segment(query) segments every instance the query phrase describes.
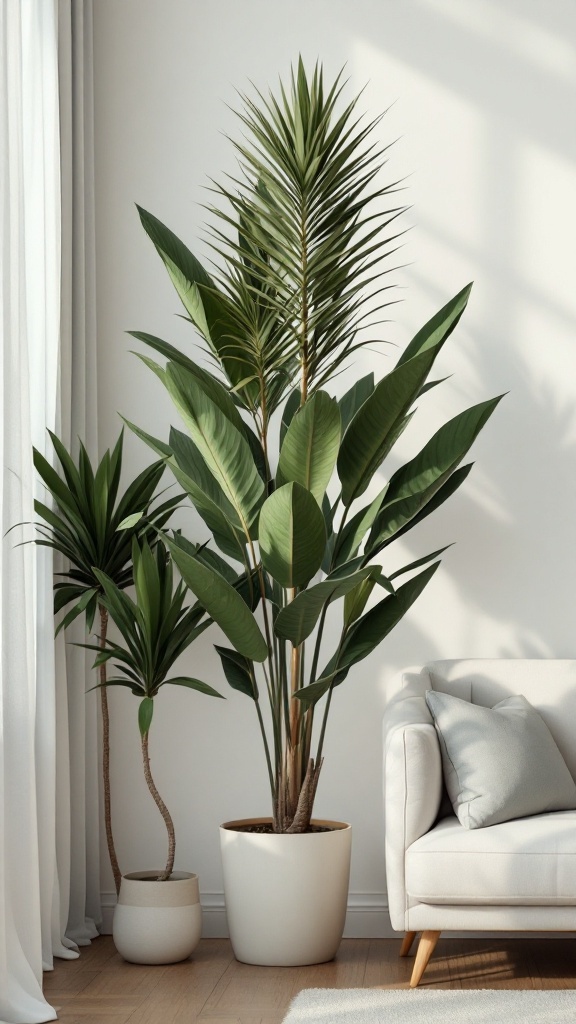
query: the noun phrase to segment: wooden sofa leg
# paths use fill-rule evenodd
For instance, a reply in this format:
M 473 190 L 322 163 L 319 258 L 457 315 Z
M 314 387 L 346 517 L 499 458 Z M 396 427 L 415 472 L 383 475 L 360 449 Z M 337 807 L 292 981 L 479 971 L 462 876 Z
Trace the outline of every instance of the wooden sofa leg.
M 414 940 L 417 933 L 414 931 L 409 931 L 405 933 L 405 935 L 401 947 L 399 955 L 400 957 L 404 957 L 408 956 Z
M 429 930 L 422 933 L 419 943 L 412 975 L 410 982 L 410 987 L 414 988 L 418 986 L 434 950 L 441 932 Z

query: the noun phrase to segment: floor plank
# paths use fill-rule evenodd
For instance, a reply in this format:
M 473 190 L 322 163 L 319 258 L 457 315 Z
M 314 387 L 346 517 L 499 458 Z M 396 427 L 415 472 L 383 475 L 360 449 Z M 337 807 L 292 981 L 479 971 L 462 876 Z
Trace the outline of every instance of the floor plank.
M 414 957 L 399 958 L 400 939 L 344 939 L 335 961 L 308 967 L 282 968 L 249 966 L 235 961 L 228 939 L 202 940 L 192 958 L 180 964 L 154 967 L 127 964 L 116 952 L 110 936 L 103 936 L 82 949 L 78 961 L 55 961 L 55 971 L 45 973 L 44 990 L 52 1006 L 58 1007 L 58 1019 L 65 1024 L 281 1024 L 291 1000 L 300 990 L 310 987 L 345 988 L 408 988 Z M 422 981 L 421 988 L 576 989 L 576 945 L 573 938 L 457 939 L 441 937 Z

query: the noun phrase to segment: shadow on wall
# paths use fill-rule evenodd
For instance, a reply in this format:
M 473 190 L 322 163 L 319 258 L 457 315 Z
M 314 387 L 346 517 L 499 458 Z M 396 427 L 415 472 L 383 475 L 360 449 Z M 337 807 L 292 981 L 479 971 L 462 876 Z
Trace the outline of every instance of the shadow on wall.
M 461 257 L 464 266 L 474 268 L 477 283 L 459 332 L 471 334 L 448 344 L 438 376 L 457 371 L 447 386 L 455 396 L 464 383 L 463 402 L 473 392 L 480 400 L 498 390 L 510 391 L 472 450 L 478 464 L 462 490 L 437 514 L 407 537 L 404 562 L 449 540 L 462 542 L 443 557 L 443 580 L 432 583 L 437 595 L 444 586 L 450 607 L 459 617 L 456 649 L 446 650 L 441 631 L 430 630 L 416 607 L 400 628 L 400 648 L 426 652 L 427 658 L 480 653 L 482 633 L 479 622 L 491 623 L 486 655 L 497 657 L 565 657 L 575 654 L 567 599 L 576 570 L 573 524 L 576 507 L 576 411 L 569 345 L 576 336 L 576 312 L 562 278 L 557 287 L 550 266 L 564 267 L 563 255 L 576 256 L 568 215 L 562 223 L 555 194 L 538 194 L 537 212 L 526 204 L 548 160 L 564 161 L 573 176 L 576 159 L 576 133 L 566 130 L 576 92 L 576 49 L 574 45 L 574 13 L 566 5 L 529 2 L 458 4 L 448 0 L 416 0 L 411 4 L 412 18 L 396 18 L 390 37 L 367 39 L 371 46 L 411 67 L 474 106 L 482 117 L 482 192 L 471 197 L 481 210 L 473 240 L 463 240 L 456 226 L 417 215 L 418 225 L 434 243 Z M 338 2 L 338 16 L 359 37 L 365 25 L 382 25 L 382 10 L 376 0 L 366 0 L 362 22 L 355 21 L 347 4 Z M 435 309 L 448 297 L 423 269 L 409 274 Z M 403 664 L 399 646 L 390 636 L 385 659 Z M 403 460 L 418 449 L 406 446 L 401 452 Z M 534 152 L 541 163 L 534 171 Z

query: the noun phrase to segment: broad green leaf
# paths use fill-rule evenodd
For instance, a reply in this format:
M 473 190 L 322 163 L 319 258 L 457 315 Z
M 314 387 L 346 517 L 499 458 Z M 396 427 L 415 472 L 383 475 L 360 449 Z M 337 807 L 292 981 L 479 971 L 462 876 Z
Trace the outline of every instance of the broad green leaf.
M 380 566 L 371 566 L 371 571 L 366 579 L 359 584 L 356 588 L 346 595 L 344 605 L 344 621 L 347 627 L 357 620 L 363 613 L 367 603 L 377 582 L 380 582 L 383 587 L 393 594 L 394 588 L 382 574 L 382 570 Z
M 437 558 L 452 546 L 454 544 L 449 544 L 437 550 L 414 561 L 390 574 L 389 579 L 390 581 L 394 579 L 426 564 L 436 558 Z
M 288 397 L 284 406 L 281 420 L 280 431 L 280 446 L 282 446 L 286 433 L 294 416 L 300 407 L 301 401 L 301 392 L 299 387 L 293 390 Z
M 499 396 L 488 401 L 480 403 L 458 414 L 440 428 L 414 459 L 396 471 L 390 481 L 386 499 L 386 503 L 418 493 L 429 487 L 447 472 L 456 468 L 471 446 L 480 431 L 493 412 L 503 396 Z
M 320 568 L 326 543 L 324 518 L 316 500 L 311 493 L 298 483 L 292 482 L 281 487 L 270 495 L 262 506 L 259 523 L 259 539 L 262 561 L 266 570 L 284 587 L 293 588 L 305 585 Z
M 237 571 L 223 558 L 216 552 L 205 545 L 200 546 L 196 545 L 190 545 L 189 552 L 199 559 L 200 561 L 214 569 L 222 575 L 229 583 L 233 584 L 237 581 L 238 577 Z M 183 539 L 176 535 L 176 541 Z
M 346 636 L 336 667 L 339 670 L 349 667 L 369 655 L 391 631 L 403 617 L 435 573 L 441 562 L 436 562 L 411 579 L 396 590 L 395 594 L 386 597 L 354 624 Z M 330 674 L 326 672 L 322 675 Z
M 167 458 L 172 454 L 170 446 L 149 434 L 133 423 L 122 416 L 123 421 L 135 435 L 145 442 L 149 447 L 162 457 Z
M 169 228 L 148 212 L 138 207 L 142 225 L 154 244 L 165 265 L 172 282 L 191 320 L 220 359 L 232 384 L 237 386 L 246 376 L 246 366 L 242 359 L 232 353 L 238 330 L 230 301 L 216 286 L 214 281 L 187 247 Z M 257 391 L 257 385 L 247 385 L 253 396 Z
M 322 569 L 327 575 L 330 571 L 333 560 L 333 556 L 336 539 L 336 535 L 334 531 L 333 509 L 326 493 L 322 500 L 322 511 L 324 518 L 326 531 L 327 541 L 321 566 Z
M 438 349 L 450 335 L 456 326 L 466 307 L 472 287 L 472 282 L 466 286 L 425 324 L 417 333 L 401 355 L 397 365 L 401 365 L 418 354 L 432 348 Z
M 264 492 L 264 485 L 256 467 L 248 442 L 242 432 L 235 428 L 214 402 L 203 392 L 193 376 L 181 367 L 171 363 L 167 370 L 167 385 L 169 392 L 206 464 L 239 516 L 247 534 L 250 526 L 257 514 Z
M 142 518 L 144 514 L 143 510 L 138 512 L 134 513 L 127 517 L 118 525 L 117 530 L 120 531 L 128 529 L 134 527 Z
M 144 737 L 148 734 L 152 720 L 154 707 L 153 699 L 149 697 L 144 697 L 139 705 L 138 718 L 139 729 L 142 737 Z
M 245 326 L 241 318 L 239 325 L 237 318 L 237 311 L 230 299 L 216 288 L 214 282 L 210 285 L 199 284 L 199 291 L 209 331 L 208 339 L 235 391 L 243 390 L 253 400 L 257 400 L 259 388 L 253 372 L 254 367 L 250 351 L 242 345 Z
M 278 467 L 277 480 L 279 484 L 295 481 L 311 492 L 320 506 L 337 460 L 341 431 L 341 420 L 337 402 L 322 391 L 317 391 L 296 413 L 292 419 L 285 436 L 281 449 Z
M 230 524 L 237 530 L 242 530 L 242 522 L 237 511 L 208 467 L 200 450 L 189 436 L 181 431 L 171 428 L 169 441 L 173 453 L 173 457 L 181 471 L 194 483 L 195 487 L 202 491 L 222 512 Z M 173 470 L 173 459 L 168 463 Z
M 196 364 L 187 356 L 174 346 L 153 335 L 143 332 L 133 331 L 126 332 L 131 336 L 147 345 L 159 353 L 165 356 L 168 360 L 179 363 L 193 372 L 196 368 Z M 134 354 L 139 355 L 136 351 Z
M 212 533 L 215 542 L 225 554 L 241 562 L 245 562 L 245 536 L 240 527 L 234 527 L 224 513 L 219 505 L 214 501 L 197 485 L 196 481 L 181 470 L 173 457 L 168 463 L 173 474 L 189 496 L 196 509 Z
M 255 432 L 249 428 L 246 424 L 242 422 L 243 431 L 249 445 L 257 469 L 259 474 L 264 481 L 267 481 L 268 469 L 265 454 L 261 443 Z
M 336 579 L 328 579 L 313 586 L 301 592 L 288 604 L 281 610 L 274 623 L 274 629 L 277 635 L 291 642 L 295 646 L 299 646 L 312 632 L 325 604 L 347 594 L 354 589 L 372 573 L 372 567 L 367 567 L 347 577 Z
M 185 374 L 190 374 L 209 399 L 216 404 L 227 419 L 238 429 L 243 431 L 245 426 L 238 410 L 228 391 L 216 377 L 187 357 L 182 357 L 178 351 L 160 339 L 142 332 L 128 332 L 134 337 L 166 355 L 175 351 L 176 358 L 169 357 L 170 361 L 182 367 Z
M 432 365 L 436 350 L 429 350 L 397 367 L 378 384 L 371 395 L 358 410 L 343 438 L 337 462 L 338 474 L 342 484 L 342 501 L 346 506 L 365 491 L 373 476 L 397 439 L 399 430 Z
M 398 539 L 419 523 L 444 503 L 461 485 L 466 479 L 472 469 L 473 463 L 470 463 L 455 470 L 448 478 L 446 482 L 434 493 L 432 497 L 414 517 L 401 529 L 395 534 L 395 538 Z
M 395 537 L 411 522 L 433 497 L 437 491 L 449 477 L 449 472 L 439 478 L 422 491 L 402 497 L 385 504 L 378 514 L 366 545 L 366 556 L 371 558 Z
M 250 659 L 244 657 L 234 650 L 215 645 L 215 648 L 221 659 L 223 669 L 227 680 L 230 686 L 248 696 L 253 700 L 257 700 L 259 695 L 252 662 Z
M 173 677 L 163 681 L 162 685 L 177 685 L 196 690 L 204 694 L 225 699 L 222 694 L 221 694 L 208 684 L 198 679 L 190 677 Z
M 370 530 L 386 495 L 387 485 L 379 493 L 370 504 L 356 513 L 344 527 L 335 544 L 334 563 L 337 567 L 356 555 L 367 531 Z
M 297 699 L 307 708 L 314 706 L 327 692 L 333 684 L 336 673 L 326 676 L 324 675 L 319 679 L 313 683 L 301 688 L 293 696 Z
M 430 381 L 423 385 L 419 393 L 418 398 L 422 397 L 425 394 L 434 388 L 443 383 L 451 377 L 449 376 L 443 378 Z
M 141 222 L 146 232 L 154 244 L 165 265 L 171 280 L 190 318 L 203 335 L 209 339 L 210 336 L 203 305 L 198 290 L 198 284 L 212 285 L 212 280 L 199 262 L 174 233 L 155 217 L 141 207 L 137 206 Z
M 370 396 L 374 389 L 374 374 L 371 372 L 357 381 L 344 395 L 338 402 L 341 414 L 342 426 L 342 432 L 343 434 L 361 406 Z
M 267 644 L 253 615 L 236 590 L 216 571 L 182 550 L 172 538 L 165 538 L 165 542 L 186 584 L 195 595 L 211 617 L 220 627 L 238 652 L 253 660 L 260 662 L 265 660 L 268 655 Z

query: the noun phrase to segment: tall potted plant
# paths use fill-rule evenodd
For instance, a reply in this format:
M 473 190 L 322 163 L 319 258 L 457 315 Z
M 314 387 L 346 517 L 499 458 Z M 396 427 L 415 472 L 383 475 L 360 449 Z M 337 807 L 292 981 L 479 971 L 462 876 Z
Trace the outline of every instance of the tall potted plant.
M 177 962 L 188 957 L 199 941 L 201 932 L 201 913 L 197 874 L 174 870 L 176 842 L 173 820 L 152 776 L 149 749 L 149 733 L 153 718 L 154 702 L 163 686 L 176 685 L 217 697 L 221 696 L 215 689 L 198 679 L 174 672 L 174 664 L 184 651 L 212 622 L 198 602 L 189 607 L 184 606 L 187 589 L 182 581 L 174 583 L 171 558 L 160 541 L 152 551 L 146 540 L 141 545 L 133 538 L 132 553 L 135 593 L 135 601 L 103 572 L 94 570 L 103 592 L 101 600 L 119 630 L 121 643 L 107 638 L 104 646 L 84 645 L 97 652 L 95 668 L 114 660 L 117 674 L 98 684 L 101 688 L 119 686 L 129 690 L 138 700 L 138 724 L 140 733 L 143 769 L 146 784 L 166 827 L 168 846 L 166 865 L 163 869 L 144 870 L 123 875 L 113 922 L 113 934 L 116 947 L 124 958 L 135 963 L 158 964 Z
M 415 401 L 440 381 L 427 381 L 435 360 L 465 309 L 471 286 L 464 288 L 415 335 L 391 370 L 376 383 L 372 372 L 356 381 L 340 400 L 330 393 L 330 383 L 352 352 L 375 339 L 365 326 L 378 319 L 386 298 L 383 261 L 397 243 L 393 225 L 402 207 L 378 208 L 397 188 L 375 184 L 384 152 L 370 141 L 376 122 L 364 124 L 357 114 L 357 98 L 345 104 L 341 76 L 327 89 L 319 66 L 309 76 L 300 60 L 290 82 L 275 94 L 243 98 L 241 141 L 235 143 L 240 171 L 230 187 L 215 186 L 224 206 L 216 209 L 211 241 L 221 267 L 210 275 L 178 237 L 149 212 L 139 209 L 142 223 L 162 259 L 186 311 L 217 367 L 215 375 L 163 340 L 137 331 L 134 336 L 168 359 L 165 367 L 145 358 L 167 390 L 186 429 L 173 428 L 166 443 L 131 425 L 166 461 L 208 527 L 221 551 L 254 579 L 260 601 L 256 613 L 241 601 L 222 572 L 201 563 L 178 534 L 165 540 L 185 581 L 226 635 L 230 646 L 217 648 L 228 683 L 253 701 L 263 742 L 272 803 L 272 817 L 251 822 L 228 822 L 221 830 L 227 912 L 234 951 L 241 961 L 266 964 L 301 964 L 331 959 L 341 939 L 346 905 L 350 843 L 349 825 L 312 820 L 329 711 L 336 692 L 356 664 L 372 652 L 399 622 L 438 569 L 441 548 L 387 575 L 383 565 L 389 545 L 433 512 L 463 483 L 471 467 L 462 460 L 499 401 L 498 397 L 471 407 L 444 424 L 411 460 L 375 484 L 375 478 L 413 416 Z M 326 651 L 327 617 L 338 623 L 338 640 Z

